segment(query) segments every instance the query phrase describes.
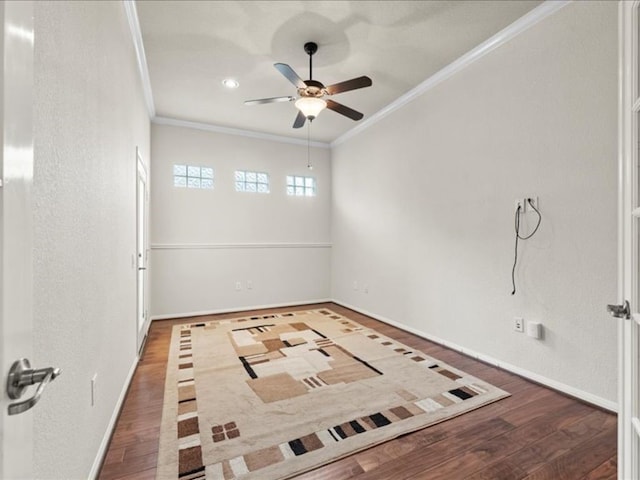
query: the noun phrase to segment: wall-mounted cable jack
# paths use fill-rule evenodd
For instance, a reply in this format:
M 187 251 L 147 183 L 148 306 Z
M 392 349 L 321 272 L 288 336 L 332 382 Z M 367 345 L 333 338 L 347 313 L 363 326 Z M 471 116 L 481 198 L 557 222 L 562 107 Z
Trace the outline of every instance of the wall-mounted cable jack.
M 520 198 L 515 200 L 515 205 L 514 210 L 517 211 L 520 207 L 520 213 L 535 213 L 538 209 L 538 205 L 539 201 L 537 196 L 533 196 L 529 197 Z
M 510 295 L 515 295 L 516 291 L 515 273 L 518 257 L 518 246 L 519 240 L 529 240 L 537 232 L 540 226 L 542 217 L 538 207 L 539 204 L 538 197 L 532 197 L 534 196 L 516 200 L 515 209 L 515 246 L 514 261 L 512 269 L 512 283 L 513 289 Z M 532 232 L 528 235 L 524 236 L 520 235 L 520 216 L 528 212 L 534 212 L 537 214 L 538 218 L 536 225 Z

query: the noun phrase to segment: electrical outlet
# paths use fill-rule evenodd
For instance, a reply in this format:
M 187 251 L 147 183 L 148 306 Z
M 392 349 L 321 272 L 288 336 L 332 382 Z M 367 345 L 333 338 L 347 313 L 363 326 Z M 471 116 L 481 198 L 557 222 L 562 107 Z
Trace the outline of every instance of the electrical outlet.
M 240 291 L 242 289 L 242 285 L 240 281 L 238 281 L 235 283 L 235 287 L 236 291 Z
M 363 292 L 366 294 L 370 293 L 369 292 L 369 289 L 368 284 L 364 284 L 363 288 Z
M 247 280 L 246 282 L 246 286 L 248 290 L 254 289 L 253 288 L 253 284 L 252 280 Z
M 519 317 L 515 317 L 514 320 L 514 330 L 518 332 L 524 332 L 524 319 Z
M 97 373 L 95 373 L 92 378 L 91 381 L 91 407 L 95 406 L 97 398 Z
M 525 199 L 521 198 L 515 200 L 514 209 L 514 211 L 517 211 L 519 207 L 520 209 L 520 213 L 524 213 L 526 210 L 526 203 Z

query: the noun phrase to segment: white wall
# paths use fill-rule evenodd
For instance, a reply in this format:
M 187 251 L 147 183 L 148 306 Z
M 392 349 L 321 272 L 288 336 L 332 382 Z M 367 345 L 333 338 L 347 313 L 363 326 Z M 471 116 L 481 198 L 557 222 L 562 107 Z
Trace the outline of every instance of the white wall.
M 330 227 L 331 167 L 329 150 L 325 148 L 311 148 L 313 171 L 307 170 L 307 146 L 298 145 L 175 126 L 153 124 L 151 132 L 153 161 L 151 203 L 151 300 L 152 318 L 246 308 L 265 305 L 310 302 L 330 298 Z M 214 190 L 204 190 L 173 187 L 173 167 L 174 163 L 214 167 Z M 270 173 L 270 194 L 253 194 L 234 191 L 234 171 L 238 169 Z M 316 176 L 318 190 L 316 198 L 286 196 L 286 175 Z M 247 281 L 252 281 L 253 288 L 247 289 Z M 240 291 L 235 290 L 239 280 L 242 287 Z
M 34 366 L 58 366 L 63 374 L 49 386 L 41 402 L 34 408 L 35 442 L 34 474 L 38 478 L 88 478 L 136 355 L 136 277 L 131 258 L 135 251 L 135 226 L 136 146 L 140 147 L 144 158 L 149 159 L 149 124 L 137 71 L 135 54 L 122 2 L 57 2 L 35 2 L 35 170 L 34 189 L 35 211 L 34 253 Z M 90 406 L 90 380 L 97 371 L 97 404 Z
M 604 314 L 604 304 L 616 297 L 616 3 L 581 2 L 569 6 L 333 151 L 333 205 L 330 209 L 332 166 L 328 149 L 312 150 L 320 195 L 314 199 L 287 198 L 284 192 L 285 174 L 306 174 L 306 147 L 166 126 L 153 126 L 152 215 L 152 312 L 155 316 L 317 300 L 328 297 L 331 265 L 333 298 L 608 401 L 615 399 L 616 363 L 615 323 Z M 135 251 L 135 146 L 149 159 L 149 127 L 123 7 L 120 2 L 36 2 L 36 30 L 34 306 L 34 366 L 59 365 L 64 373 L 49 387 L 45 399 L 35 408 L 35 473 L 38 478 L 86 478 L 90 473 L 135 356 L 136 289 L 131 257 Z M 538 194 L 545 220 L 538 236 L 521 246 L 517 296 L 509 296 L 513 240 L 513 199 Z M 174 190 L 171 186 L 171 164 L 179 162 L 214 166 L 217 178 L 215 191 Z M 231 177 L 236 167 L 270 171 L 273 191 L 268 197 L 236 194 Z M 547 337 L 540 343 L 510 329 L 514 315 L 545 323 Z M 90 378 L 98 372 L 97 405 L 90 407 Z
M 617 2 L 574 2 L 538 24 L 333 150 L 333 214 L 332 295 L 336 300 L 512 366 L 610 407 L 616 398 L 616 323 L 605 314 L 605 304 L 616 299 L 616 244 Z M 510 296 L 514 241 L 514 199 L 529 195 L 539 196 L 543 222 L 536 236 L 520 245 L 516 296 Z M 545 324 L 545 339 L 539 342 L 513 330 L 512 320 L 516 315 Z

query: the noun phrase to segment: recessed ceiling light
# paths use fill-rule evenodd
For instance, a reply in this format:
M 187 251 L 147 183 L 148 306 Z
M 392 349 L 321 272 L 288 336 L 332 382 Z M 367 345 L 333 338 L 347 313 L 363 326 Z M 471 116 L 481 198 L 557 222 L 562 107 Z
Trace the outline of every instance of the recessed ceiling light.
M 234 89 L 239 87 L 239 82 L 234 79 L 230 78 L 227 78 L 222 81 L 223 86 L 230 89 Z

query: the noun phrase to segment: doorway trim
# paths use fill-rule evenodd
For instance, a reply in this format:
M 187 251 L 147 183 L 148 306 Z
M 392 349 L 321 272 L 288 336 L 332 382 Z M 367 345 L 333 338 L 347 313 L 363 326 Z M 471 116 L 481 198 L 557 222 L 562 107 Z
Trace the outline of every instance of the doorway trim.
M 136 147 L 136 247 L 135 251 L 136 281 L 136 339 L 137 355 L 141 354 L 150 324 L 148 311 L 149 307 L 148 296 L 148 272 L 149 240 L 148 236 L 149 196 L 149 190 L 147 169 L 141 155 L 139 147 Z M 143 184 L 143 191 L 140 190 Z
M 639 148 L 638 144 L 640 123 L 640 84 L 638 68 L 640 55 L 638 41 L 640 2 L 624 0 L 618 3 L 619 59 L 618 178 L 618 238 L 618 301 L 622 304 L 628 299 L 631 305 L 631 311 L 638 312 L 640 307 L 639 283 L 640 275 L 640 264 L 638 238 L 640 232 L 637 224 L 640 217 L 638 183 L 640 176 L 637 172 Z M 640 386 L 638 381 L 639 325 L 640 316 L 634 312 L 628 319 L 617 318 L 618 325 L 618 478 L 637 478 L 640 468 L 638 411 L 638 393 Z

